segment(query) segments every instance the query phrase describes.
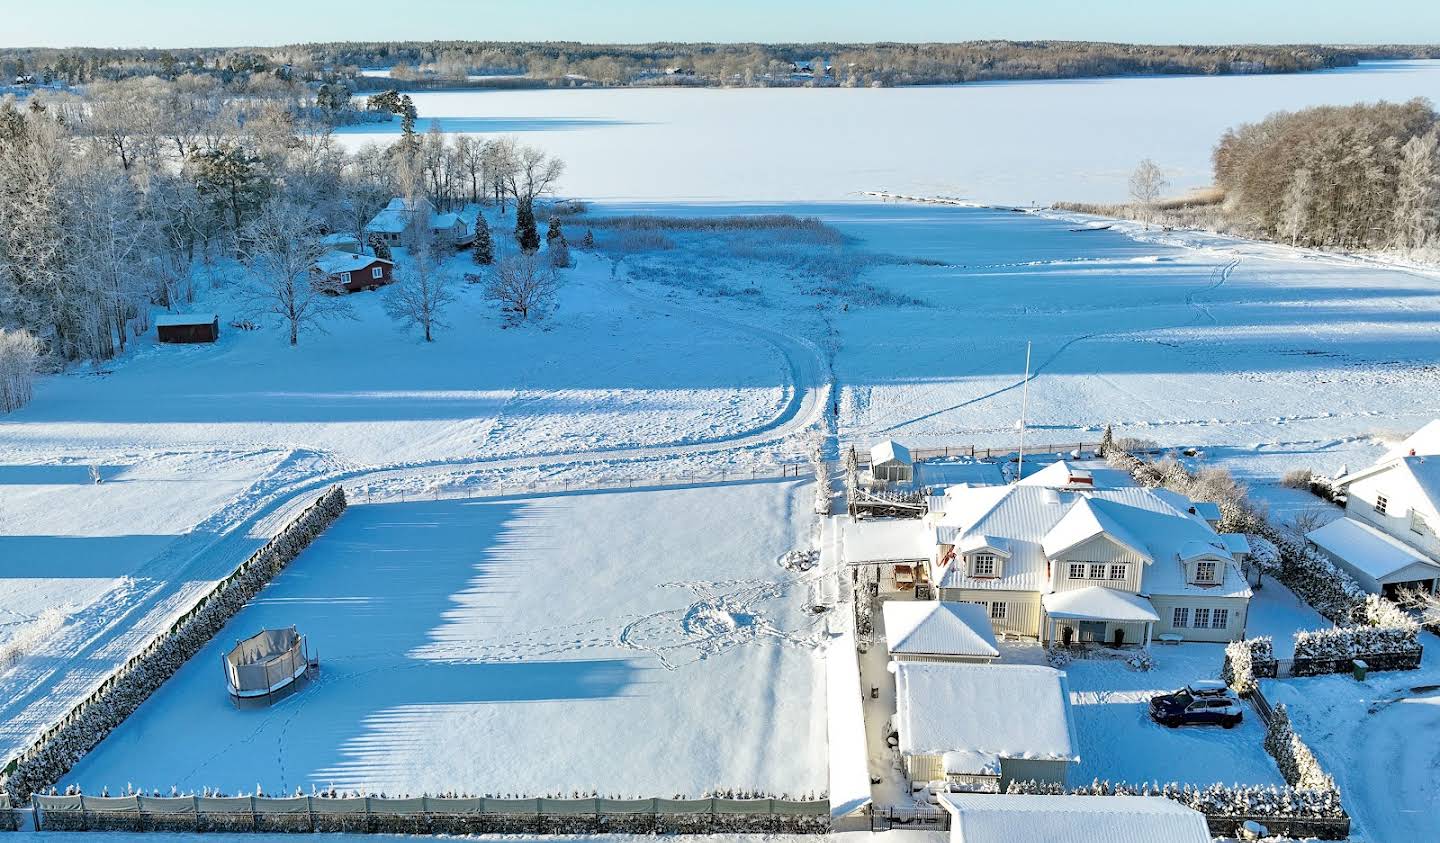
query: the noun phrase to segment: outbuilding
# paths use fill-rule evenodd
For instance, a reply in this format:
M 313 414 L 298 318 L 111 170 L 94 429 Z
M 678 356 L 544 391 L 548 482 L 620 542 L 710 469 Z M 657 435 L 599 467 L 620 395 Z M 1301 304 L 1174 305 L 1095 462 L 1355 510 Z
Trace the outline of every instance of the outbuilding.
M 914 473 L 913 459 L 909 450 L 904 446 L 893 440 L 885 440 L 874 445 L 870 452 L 870 469 L 872 478 L 876 481 L 890 483 L 909 483 L 913 481 Z
M 1324 555 L 1338 567 L 1345 571 L 1367 592 L 1394 597 L 1399 589 L 1414 589 L 1434 593 L 1440 583 L 1440 567 L 1425 554 L 1371 525 L 1349 517 L 1341 517 L 1307 534 L 1307 539 Z
M 1208 843 L 1212 838 L 1203 814 L 1168 798 L 1158 796 L 1026 795 L 980 795 L 942 793 L 939 803 L 952 815 L 950 843 L 1062 843 L 1100 841 L 1111 843 Z
M 393 262 L 372 255 L 356 254 L 340 251 L 332 251 L 324 254 L 316 261 L 315 268 L 317 274 L 324 277 L 332 284 L 338 285 L 349 292 L 358 292 L 362 290 L 372 290 L 392 282 Z
M 985 608 L 977 604 L 934 601 L 889 600 L 883 603 L 883 614 L 887 644 L 891 657 L 898 661 L 976 663 L 989 663 L 1000 656 L 993 630 Z
M 185 314 L 164 314 L 156 317 L 157 335 L 159 341 L 165 343 L 212 343 L 218 341 L 219 327 L 219 318 L 217 314 L 209 313 L 189 313 Z

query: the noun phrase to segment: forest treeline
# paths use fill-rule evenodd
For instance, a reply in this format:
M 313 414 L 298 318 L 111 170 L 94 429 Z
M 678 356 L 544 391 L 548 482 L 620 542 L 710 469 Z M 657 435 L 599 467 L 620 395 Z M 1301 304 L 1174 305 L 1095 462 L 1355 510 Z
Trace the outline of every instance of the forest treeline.
M 390 84 L 359 72 L 365 68 L 394 68 L 394 83 L 404 86 L 514 84 L 517 76 L 532 84 L 656 85 L 667 84 L 746 86 L 789 85 L 891 86 L 1120 75 L 1282 73 L 1350 66 L 1367 59 L 1440 58 L 1440 46 L 1241 45 L 1237 46 L 1153 45 L 1064 41 L 852 44 L 836 43 L 751 44 L 669 43 L 605 45 L 564 42 L 401 41 L 320 43 L 246 49 L 0 49 L 0 72 L 5 80 L 33 77 L 37 83 L 84 84 L 95 80 L 154 75 L 172 79 L 185 74 L 216 75 L 226 80 L 266 71 L 313 83 L 344 83 L 364 90 Z
M 1294 112 L 1279 112 L 1255 123 L 1243 124 L 1224 133 L 1213 152 L 1214 189 L 1195 196 L 1161 200 L 1163 174 L 1151 161 L 1142 162 L 1131 182 L 1132 203 L 1125 205 L 1056 203 L 1062 209 L 1126 217 L 1180 227 L 1200 227 L 1299 246 L 1347 250 L 1393 251 L 1428 260 L 1440 255 L 1440 117 L 1428 100 L 1416 99 L 1403 103 L 1377 103 L 1317 107 Z

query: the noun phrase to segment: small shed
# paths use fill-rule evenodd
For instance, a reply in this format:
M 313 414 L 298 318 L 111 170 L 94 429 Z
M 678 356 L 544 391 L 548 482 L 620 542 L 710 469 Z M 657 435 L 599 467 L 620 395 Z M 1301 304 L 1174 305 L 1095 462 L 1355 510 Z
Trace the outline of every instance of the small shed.
M 877 481 L 900 483 L 912 483 L 914 475 L 913 460 L 909 451 L 906 447 L 892 440 L 885 440 L 874 445 L 870 452 L 870 469 L 872 477 Z
M 883 603 L 885 633 L 890 654 L 896 661 L 989 663 L 1000 656 L 991 623 L 984 607 L 973 603 L 890 600 Z
M 190 313 L 186 314 L 164 314 L 156 317 L 157 335 L 159 341 L 165 343 L 212 343 L 218 341 L 219 327 L 219 318 L 217 314 L 209 313 Z

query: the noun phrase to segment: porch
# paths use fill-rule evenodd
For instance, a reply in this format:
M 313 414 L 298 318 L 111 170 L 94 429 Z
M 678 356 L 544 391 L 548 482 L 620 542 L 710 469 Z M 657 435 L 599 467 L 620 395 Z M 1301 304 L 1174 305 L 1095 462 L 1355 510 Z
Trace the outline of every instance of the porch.
M 1060 641 L 1067 645 L 1150 646 L 1155 625 L 1160 620 L 1149 600 L 1139 595 L 1098 586 L 1043 595 L 1041 633 L 1042 643 Z

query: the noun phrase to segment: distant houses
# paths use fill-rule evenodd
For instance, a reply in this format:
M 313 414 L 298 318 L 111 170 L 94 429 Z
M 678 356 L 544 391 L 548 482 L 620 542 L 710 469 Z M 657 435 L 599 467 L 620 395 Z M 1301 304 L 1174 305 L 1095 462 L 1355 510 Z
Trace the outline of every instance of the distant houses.
M 1440 420 L 1430 422 L 1368 468 L 1337 478 L 1336 485 L 1347 494 L 1345 516 L 1309 533 L 1307 537 L 1316 548 L 1355 579 L 1368 592 L 1393 596 L 1399 589 L 1417 589 L 1433 593 L 1440 589 L 1440 452 Z
M 438 213 L 432 204 L 424 198 L 412 200 L 396 196 L 366 224 L 364 231 L 368 239 L 375 238 L 391 246 L 407 246 L 416 242 L 420 234 L 428 232 L 436 243 L 454 248 L 462 248 L 473 242 L 480 209 L 478 205 L 467 205 L 458 212 Z

